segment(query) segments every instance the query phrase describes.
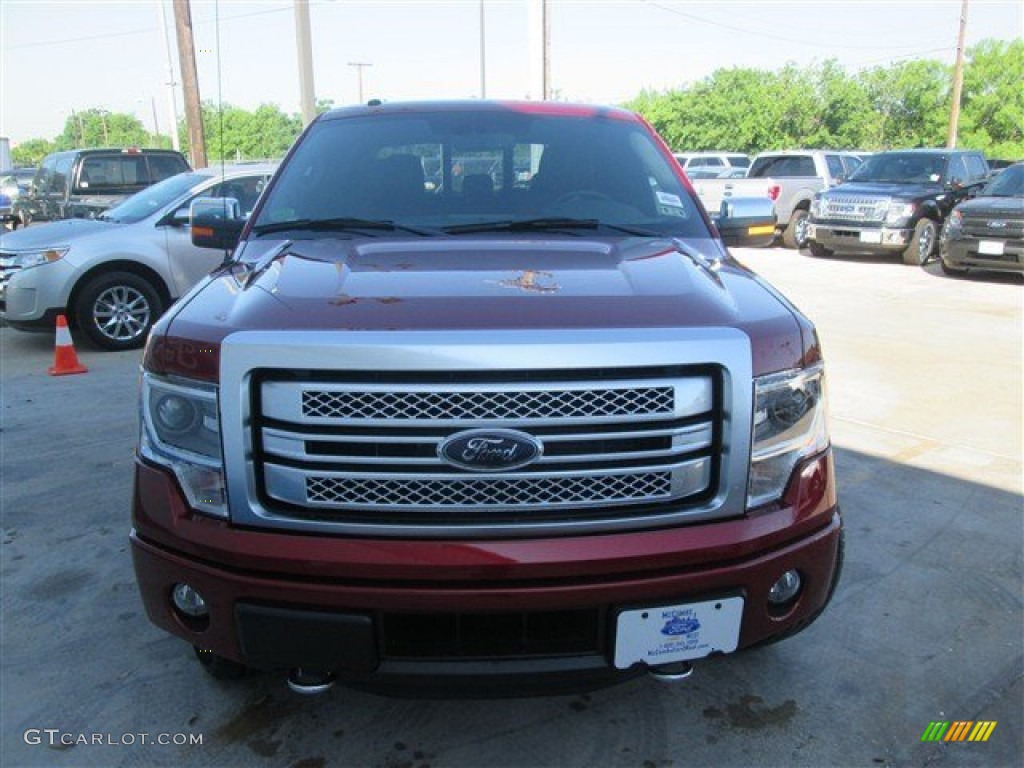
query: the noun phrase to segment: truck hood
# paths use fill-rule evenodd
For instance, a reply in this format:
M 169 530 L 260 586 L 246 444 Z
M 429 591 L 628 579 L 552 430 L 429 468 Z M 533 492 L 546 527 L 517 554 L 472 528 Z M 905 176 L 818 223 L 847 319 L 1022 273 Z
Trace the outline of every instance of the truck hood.
M 1024 197 L 978 197 L 961 203 L 957 207 L 962 214 L 1005 216 L 1012 218 L 1024 218 Z
M 83 219 L 68 219 L 49 223 L 45 223 L 4 233 L 2 239 L 2 251 L 21 251 L 65 245 L 69 245 L 78 240 L 100 233 L 106 233 L 118 225 L 112 222 Z
M 234 330 L 518 330 L 693 327 L 739 327 L 758 340 L 755 351 L 772 370 L 799 365 L 803 355 L 800 326 L 791 308 L 748 271 L 729 259 L 713 271 L 680 252 L 671 240 L 646 238 L 612 239 L 491 239 L 462 237 L 379 240 L 303 240 L 272 261 L 261 274 L 251 274 L 241 263 L 215 274 L 177 306 L 177 312 L 157 329 L 172 337 L 217 343 Z M 247 243 L 242 254 L 247 265 L 257 262 L 282 243 L 258 240 Z M 690 241 L 709 257 L 719 254 L 716 240 Z
M 937 197 L 947 193 L 940 184 L 931 184 L 896 182 L 845 182 L 829 190 L 828 195 L 863 195 L 913 199 L 928 197 Z

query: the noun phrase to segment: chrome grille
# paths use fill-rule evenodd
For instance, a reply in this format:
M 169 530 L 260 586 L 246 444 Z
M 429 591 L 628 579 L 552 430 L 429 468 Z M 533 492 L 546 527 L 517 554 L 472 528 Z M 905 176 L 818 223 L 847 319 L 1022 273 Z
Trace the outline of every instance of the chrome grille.
M 962 219 L 962 226 L 966 235 L 981 238 L 1004 240 L 1024 238 L 1024 219 L 1015 219 L 1003 216 L 989 215 L 981 217 L 964 215 Z
M 890 204 L 890 198 L 869 197 L 839 194 L 827 194 L 820 199 L 820 218 L 827 220 L 870 221 L 883 221 L 886 215 Z
M 7 284 L 15 273 L 22 268 L 16 265 L 15 254 L 11 252 L 6 252 L 0 251 L 0 290 L 5 289 Z
M 670 472 L 646 472 L 637 474 L 509 479 L 478 478 L 437 480 L 352 479 L 312 476 L 306 478 L 308 501 L 313 504 L 346 504 L 404 508 L 445 507 L 478 508 L 483 507 L 537 507 L 552 504 L 582 504 L 613 501 L 650 501 L 669 498 L 672 482 Z
M 523 381 L 493 383 L 296 381 L 270 379 L 258 381 L 260 412 L 254 435 L 264 494 L 277 515 L 298 519 L 365 520 L 369 514 L 387 525 L 387 513 L 410 514 L 432 526 L 456 525 L 468 515 L 486 514 L 488 522 L 512 523 L 529 514 L 571 520 L 603 510 L 645 508 L 700 496 L 709 491 L 715 467 L 717 378 L 707 369 L 692 372 L 630 377 L 546 381 L 550 372 L 522 376 Z M 524 431 L 544 446 L 535 461 L 519 469 L 479 472 L 446 462 L 439 454 L 439 446 L 464 431 L 491 429 Z
M 526 419 L 599 418 L 618 416 L 672 414 L 674 394 L 672 387 L 630 387 L 615 389 L 568 389 L 533 391 L 514 391 L 502 390 L 418 392 L 342 391 L 304 390 L 302 394 L 303 415 L 310 418 L 331 419 L 460 420 Z

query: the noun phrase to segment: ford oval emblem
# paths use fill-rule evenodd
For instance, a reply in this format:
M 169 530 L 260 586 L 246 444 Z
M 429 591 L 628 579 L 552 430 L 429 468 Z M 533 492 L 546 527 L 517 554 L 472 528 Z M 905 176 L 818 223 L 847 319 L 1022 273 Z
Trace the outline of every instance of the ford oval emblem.
M 512 430 L 499 430 L 478 429 L 465 431 L 454 434 L 442 441 L 438 447 L 438 455 L 442 461 L 459 468 L 479 472 L 500 472 L 521 468 L 537 460 L 543 454 L 543 445 L 539 440 L 528 434 Z

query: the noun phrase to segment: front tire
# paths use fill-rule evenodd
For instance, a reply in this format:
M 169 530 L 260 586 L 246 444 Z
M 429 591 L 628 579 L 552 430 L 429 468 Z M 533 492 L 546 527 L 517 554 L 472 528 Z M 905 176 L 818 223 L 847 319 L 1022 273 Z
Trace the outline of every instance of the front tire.
M 802 209 L 798 209 L 793 211 L 792 215 L 788 224 L 783 233 L 783 243 L 785 247 L 795 249 L 804 248 L 808 243 L 808 211 Z
M 95 346 L 108 350 L 123 350 L 141 347 L 145 342 L 148 332 L 163 310 L 159 294 L 149 281 L 135 274 L 127 272 L 110 272 L 98 276 L 89 281 L 79 293 L 74 306 L 74 315 L 78 328 L 84 332 Z
M 817 258 L 828 258 L 834 255 L 833 251 L 814 241 L 810 241 L 808 244 L 808 249 L 811 255 Z
M 969 272 L 965 269 L 954 268 L 948 265 L 945 261 L 940 259 L 940 265 L 944 274 L 951 277 L 965 277 Z
M 912 266 L 924 266 L 934 252 L 938 239 L 938 228 L 935 222 L 930 219 L 924 218 L 919 220 L 915 227 L 911 244 L 903 253 L 902 257 L 905 264 Z

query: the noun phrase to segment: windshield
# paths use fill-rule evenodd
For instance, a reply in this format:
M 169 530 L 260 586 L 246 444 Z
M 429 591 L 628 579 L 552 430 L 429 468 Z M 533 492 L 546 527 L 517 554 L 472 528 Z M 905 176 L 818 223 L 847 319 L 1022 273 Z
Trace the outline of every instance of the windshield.
M 379 236 L 381 230 L 355 226 L 358 221 L 394 224 L 403 236 L 430 234 L 515 233 L 544 230 L 578 236 L 581 228 L 598 229 L 605 235 L 617 227 L 648 235 L 711 237 L 695 203 L 682 186 L 673 167 L 642 124 L 619 119 L 468 109 L 319 120 L 311 129 L 281 172 L 252 227 L 256 235 L 287 231 L 289 222 L 297 223 L 289 238 L 336 236 L 345 227 L 347 236 Z
M 894 152 L 871 155 L 850 174 L 849 181 L 870 182 L 891 182 L 937 184 L 943 184 L 947 163 L 947 156 L 942 154 L 925 154 L 914 152 Z
M 209 176 L 191 172 L 179 174 L 149 187 L 133 195 L 104 213 L 102 218 L 123 223 L 134 223 L 162 209 L 202 182 L 208 180 Z
M 1015 164 L 1005 169 L 987 184 L 982 193 L 985 196 L 1010 197 L 1024 197 L 1024 164 Z

